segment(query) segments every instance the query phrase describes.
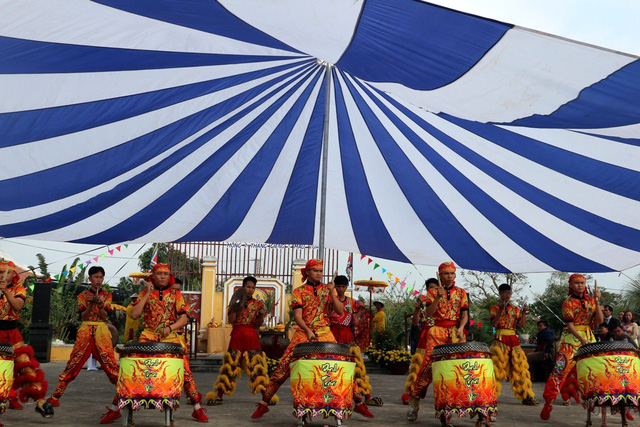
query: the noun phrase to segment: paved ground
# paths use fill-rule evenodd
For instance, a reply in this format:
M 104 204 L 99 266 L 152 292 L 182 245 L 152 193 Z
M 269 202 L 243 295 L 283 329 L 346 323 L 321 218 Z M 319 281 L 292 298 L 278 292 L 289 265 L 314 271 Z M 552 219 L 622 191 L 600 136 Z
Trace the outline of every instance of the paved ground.
M 34 403 L 28 404 L 23 411 L 8 410 L 0 417 L 0 421 L 6 426 L 97 426 L 101 414 L 105 412 L 104 407 L 112 400 L 114 389 L 102 371 L 90 371 L 83 370 L 75 382 L 70 384 L 54 417 L 50 419 L 41 418 L 34 410 Z M 242 377 L 234 397 L 225 399 L 224 405 L 208 408 L 209 426 L 295 427 L 297 423 L 291 414 L 292 399 L 288 381 L 280 391 L 281 403 L 275 407 L 259 421 L 250 420 L 250 415 L 259 399 L 248 392 L 246 377 Z M 434 418 L 433 400 L 430 392 L 422 405 L 419 421 L 411 424 L 405 420 L 406 407 L 399 400 L 405 377 L 385 374 L 371 374 L 371 380 L 375 394 L 381 397 L 385 402 L 383 407 L 370 408 L 377 418 L 367 420 L 357 414 L 344 425 L 351 427 L 395 426 L 440 426 L 439 421 Z M 544 422 L 539 419 L 540 406 L 526 407 L 518 403 L 509 392 L 499 398 L 499 419 L 493 425 L 500 427 L 524 426 L 531 427 L 585 426 L 586 413 L 581 406 L 574 405 L 567 407 L 556 405 L 550 421 Z M 134 414 L 135 427 L 163 426 L 164 417 L 161 412 L 154 410 L 142 410 Z M 176 412 L 175 421 L 176 427 L 200 425 L 190 418 L 191 406 L 183 402 L 181 409 Z M 50 392 L 55 387 L 57 376 L 64 368 L 64 363 L 54 362 L 42 365 L 49 381 Z M 200 390 L 204 395 L 212 387 L 215 374 L 195 372 L 195 378 Z M 453 420 L 455 426 L 474 426 L 474 422 L 466 418 Z M 533 383 L 537 396 L 542 394 L 543 383 Z M 609 426 L 621 426 L 619 418 L 610 419 Z M 320 418 L 312 426 L 324 426 Z M 629 426 L 640 425 L 640 421 L 633 421 Z M 120 419 L 111 425 L 122 425 Z M 507 385 L 504 391 L 511 391 Z M 598 420 L 594 425 L 601 425 Z

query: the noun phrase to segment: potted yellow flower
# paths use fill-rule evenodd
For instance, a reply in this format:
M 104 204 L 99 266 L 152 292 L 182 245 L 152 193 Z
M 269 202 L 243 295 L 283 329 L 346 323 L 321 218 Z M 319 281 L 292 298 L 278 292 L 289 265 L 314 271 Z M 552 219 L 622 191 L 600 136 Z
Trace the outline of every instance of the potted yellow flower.
M 407 373 L 410 366 L 411 355 L 408 351 L 400 350 L 391 350 L 384 353 L 384 360 L 386 365 L 392 374 L 399 375 L 403 375 Z

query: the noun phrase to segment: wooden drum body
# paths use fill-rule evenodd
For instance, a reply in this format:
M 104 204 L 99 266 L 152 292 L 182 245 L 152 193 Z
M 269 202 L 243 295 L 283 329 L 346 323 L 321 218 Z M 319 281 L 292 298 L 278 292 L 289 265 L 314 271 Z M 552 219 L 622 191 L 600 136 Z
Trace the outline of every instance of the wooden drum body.
M 4 413 L 8 405 L 9 394 L 12 388 L 14 377 L 14 360 L 15 356 L 13 350 L 13 346 L 9 343 L 0 343 L 0 414 Z
M 184 374 L 183 350 L 181 345 L 175 343 L 137 342 L 131 342 L 117 350 L 120 354 L 120 366 L 118 380 L 116 386 L 120 408 L 130 405 L 133 410 L 152 407 L 162 410 L 166 407 L 173 409 L 179 407 L 179 399 L 183 386 Z
M 353 381 L 355 365 L 348 345 L 343 344 L 319 342 L 310 342 L 296 345 L 290 363 L 290 381 L 294 402 L 294 416 L 301 418 L 307 415 L 313 417 L 320 415 L 324 417 L 333 416 L 340 420 L 348 419 L 352 413 L 353 397 Z
M 580 347 L 577 352 L 575 358 L 577 362 L 577 378 L 584 405 L 588 407 L 610 405 L 639 406 L 638 400 L 640 392 L 640 361 L 637 350 L 629 343 L 617 341 L 591 343 Z
M 488 346 L 483 343 L 470 342 L 466 343 L 455 343 L 435 346 L 432 355 L 432 362 L 433 384 L 436 414 L 437 417 L 444 417 L 448 419 L 454 414 L 460 417 L 470 414 L 478 413 L 486 417 L 497 414 L 497 401 L 493 366 Z

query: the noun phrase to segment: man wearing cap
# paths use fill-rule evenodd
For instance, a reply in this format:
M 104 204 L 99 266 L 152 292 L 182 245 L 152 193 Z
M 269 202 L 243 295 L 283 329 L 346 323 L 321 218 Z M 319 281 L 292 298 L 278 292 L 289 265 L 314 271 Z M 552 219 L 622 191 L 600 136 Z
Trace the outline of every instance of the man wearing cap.
M 20 282 L 19 275 L 13 262 L 0 259 L 0 342 L 10 343 L 13 347 L 15 355 L 14 364 L 14 380 L 12 389 L 9 395 L 10 409 L 24 409 L 18 401 L 18 397 L 24 403 L 30 398 L 37 402 L 35 410 L 45 417 L 51 417 L 54 413 L 52 405 L 44 400 L 48 383 L 44 379 L 44 373 L 40 368 L 38 361 L 34 358 L 34 351 L 32 347 L 24 344 L 23 338 L 17 327 L 17 322 L 20 317 L 19 313 L 25 303 L 27 292 Z M 0 405 L 4 406 L 4 401 Z
M 131 311 L 131 318 L 136 319 L 142 318 L 143 329 L 139 338 L 139 342 L 165 342 L 182 344 L 177 332 L 183 328 L 188 322 L 186 303 L 180 291 L 172 288 L 175 282 L 169 265 L 158 263 L 153 267 L 149 282 L 145 281 L 146 287 L 140 294 Z M 193 388 L 186 392 L 187 397 L 194 407 L 192 417 L 201 422 L 208 422 L 208 418 L 200 406 L 202 396 L 195 388 L 193 381 L 189 378 L 190 372 L 188 354 L 183 356 L 184 366 L 185 384 L 193 384 Z M 110 423 L 121 417 L 119 408 L 113 406 L 108 408 L 108 412 L 100 420 L 101 425 Z
M 79 312 L 82 320 L 82 324 L 77 333 L 77 337 L 68 362 L 64 371 L 60 374 L 58 384 L 53 395 L 47 400 L 55 407 L 59 406 L 59 402 L 69 383 L 75 379 L 90 355 L 94 356 L 101 365 L 110 382 L 116 384 L 118 377 L 118 366 L 115 358 L 111 334 L 105 322 L 108 315 L 112 310 L 112 294 L 101 289 L 106 271 L 100 266 L 92 266 L 88 272 L 91 285 L 89 289 L 80 293 L 77 298 Z M 112 403 L 117 405 L 117 396 Z
M 432 380 L 432 366 L 431 355 L 435 346 L 439 345 L 466 341 L 465 334 L 465 326 L 468 320 L 468 312 L 469 308 L 467 292 L 455 285 L 456 269 L 453 262 L 445 262 L 439 266 L 438 270 L 441 286 L 429 290 L 425 299 L 426 316 L 434 318 L 434 324 L 428 329 L 424 358 L 418 377 L 410 392 L 409 404 L 410 408 L 407 414 L 407 420 L 412 422 L 417 420 L 420 399 L 425 397 L 426 392 Z
M 372 320 L 372 332 L 377 333 L 384 331 L 386 327 L 386 314 L 384 311 L 384 302 L 376 301 L 373 303 L 377 311 L 375 315 Z
M 490 308 L 491 325 L 496 329 L 496 335 L 491 347 L 491 354 L 496 380 L 496 391 L 498 396 L 502 387 L 500 381 L 510 381 L 516 398 L 526 405 L 537 405 L 532 386 L 527 358 L 521 347 L 516 331 L 517 326 L 524 327 L 526 323 L 526 317 L 529 307 L 525 305 L 522 309 L 510 303 L 513 288 L 508 284 L 504 283 L 499 286 L 500 303 Z
M 588 296 L 586 290 L 586 278 L 580 274 L 572 274 L 569 279 L 569 295 L 562 305 L 562 314 L 568 333 L 563 333 L 554 368 L 546 383 L 543 395 L 545 403 L 540 415 L 541 419 L 548 420 L 553 408 L 552 404 L 563 385 L 568 375 L 576 365 L 574 358 L 575 354 L 580 346 L 595 341 L 593 333 L 594 325 L 600 325 L 603 321 L 603 315 L 599 304 L 600 292 L 595 290 L 593 297 Z
M 289 364 L 295 346 L 300 343 L 317 341 L 322 342 L 337 342 L 330 330 L 329 314 L 332 310 L 338 315 L 342 315 L 344 311 L 344 306 L 338 299 L 332 282 L 325 284 L 321 282 L 323 275 L 323 261 L 318 259 L 310 259 L 302 270 L 303 285 L 293 290 L 291 304 L 294 320 L 296 324 L 295 332 L 277 367 L 271 376 L 266 390 L 262 392 L 263 400 L 257 404 L 257 408 L 251 417 L 255 419 L 260 418 L 269 411 L 268 404 L 284 381 L 288 378 L 290 373 Z

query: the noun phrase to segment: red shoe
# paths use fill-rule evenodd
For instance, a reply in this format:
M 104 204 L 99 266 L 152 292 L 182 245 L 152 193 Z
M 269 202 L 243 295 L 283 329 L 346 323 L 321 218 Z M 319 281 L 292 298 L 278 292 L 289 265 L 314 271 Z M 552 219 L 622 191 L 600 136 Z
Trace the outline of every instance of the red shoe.
M 406 393 L 405 393 L 401 395 L 402 404 L 404 405 L 408 405 L 408 402 L 410 398 L 410 394 Z
M 626 419 L 633 422 L 634 418 L 630 412 L 626 412 Z
M 369 411 L 368 407 L 364 404 L 356 404 L 354 411 L 355 412 L 360 414 L 367 418 L 374 418 L 374 415 Z
M 262 403 L 258 403 L 257 405 L 257 409 L 255 411 L 251 416 L 251 418 L 255 419 L 259 419 L 260 418 L 269 411 L 269 409 L 267 405 L 263 405 Z
M 100 420 L 100 424 L 108 424 L 113 422 L 121 417 L 121 414 L 119 410 L 115 411 L 112 410 L 108 407 L 106 407 L 108 411 L 107 413 L 103 414 Z
M 196 421 L 201 422 L 208 422 L 209 420 L 207 416 L 205 415 L 206 409 L 200 408 L 198 409 L 193 411 L 192 416 Z
M 544 406 L 540 414 L 540 418 L 543 420 L 549 420 L 550 418 L 550 414 L 553 408 L 551 402 L 545 402 Z
M 23 405 L 21 405 L 17 399 L 10 399 L 10 403 L 9 408 L 13 410 L 21 410 L 24 408 Z
M 47 402 L 51 404 L 54 407 L 59 407 L 60 405 L 59 401 L 58 399 L 54 397 L 51 397 L 47 399 Z

